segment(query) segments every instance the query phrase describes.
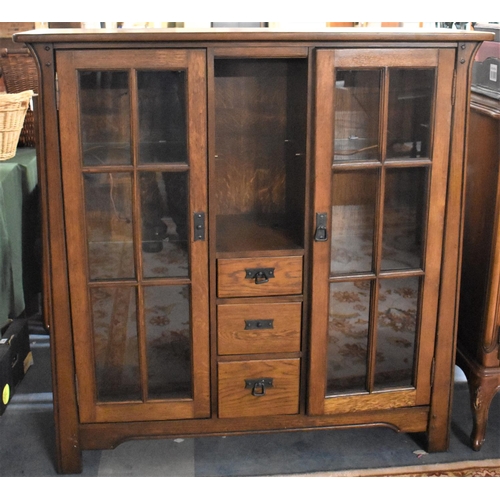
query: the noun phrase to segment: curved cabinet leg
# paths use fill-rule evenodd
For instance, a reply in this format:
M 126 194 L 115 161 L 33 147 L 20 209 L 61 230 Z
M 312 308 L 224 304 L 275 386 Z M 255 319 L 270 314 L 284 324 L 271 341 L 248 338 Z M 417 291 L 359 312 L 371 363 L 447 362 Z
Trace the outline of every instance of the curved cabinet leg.
M 469 384 L 470 398 L 473 420 L 473 427 L 471 435 L 471 446 L 476 451 L 480 450 L 485 440 L 486 429 L 490 405 L 492 400 L 499 388 L 500 381 L 500 377 L 483 378 L 479 377 L 470 377 Z

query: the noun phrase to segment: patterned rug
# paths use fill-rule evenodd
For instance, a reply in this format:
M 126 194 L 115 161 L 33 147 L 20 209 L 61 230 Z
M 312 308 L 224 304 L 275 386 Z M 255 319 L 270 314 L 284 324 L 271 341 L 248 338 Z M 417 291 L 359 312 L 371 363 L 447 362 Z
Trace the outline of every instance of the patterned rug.
M 418 466 L 400 467 L 381 469 L 372 469 L 356 470 L 333 472 L 323 472 L 300 475 L 310 477 L 500 477 L 500 460 L 496 460 L 472 461 Z

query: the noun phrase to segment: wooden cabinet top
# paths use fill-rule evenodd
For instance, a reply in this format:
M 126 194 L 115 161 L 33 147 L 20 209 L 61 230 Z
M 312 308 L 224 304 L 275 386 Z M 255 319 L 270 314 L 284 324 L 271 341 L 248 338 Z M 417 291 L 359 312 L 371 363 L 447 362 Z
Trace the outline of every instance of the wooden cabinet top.
M 211 28 L 203 30 L 191 30 L 183 28 L 169 28 L 165 29 L 55 29 L 35 30 L 13 34 L 14 41 L 22 43 L 65 43 L 138 42 L 197 42 L 201 43 L 234 42 L 299 42 L 311 44 L 338 42 L 428 42 L 450 43 L 466 41 L 474 42 L 494 39 L 494 33 L 479 31 L 467 31 L 443 29 L 428 30 L 422 29 L 411 31 L 398 28 L 371 29 L 367 28 L 326 28 L 320 31 L 295 31 L 264 28 L 239 29 L 227 29 Z

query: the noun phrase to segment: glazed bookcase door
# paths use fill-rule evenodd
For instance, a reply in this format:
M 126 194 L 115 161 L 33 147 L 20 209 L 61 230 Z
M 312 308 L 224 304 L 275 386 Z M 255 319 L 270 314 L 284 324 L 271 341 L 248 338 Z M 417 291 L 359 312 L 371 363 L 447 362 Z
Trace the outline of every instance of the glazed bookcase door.
M 444 223 L 454 63 L 454 51 L 449 49 L 387 50 L 321 50 L 317 51 L 315 184 L 314 209 L 318 229 L 313 247 L 309 413 L 318 415 L 425 405 L 430 402 L 433 357 L 437 320 Z
M 134 421 L 201 418 L 210 416 L 208 314 L 207 237 L 202 226 L 207 203 L 206 180 L 206 101 L 205 52 L 201 50 L 113 50 L 89 51 L 61 52 L 57 57 L 63 179 L 75 356 L 80 418 L 82 422 Z

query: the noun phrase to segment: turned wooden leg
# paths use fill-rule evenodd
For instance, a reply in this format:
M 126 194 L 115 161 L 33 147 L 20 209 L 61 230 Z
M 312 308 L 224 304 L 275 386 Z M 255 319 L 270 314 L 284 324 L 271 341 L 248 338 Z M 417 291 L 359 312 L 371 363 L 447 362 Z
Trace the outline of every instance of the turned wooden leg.
M 473 427 L 471 435 L 471 446 L 476 451 L 480 450 L 485 440 L 485 436 L 490 405 L 493 398 L 499 388 L 500 381 L 500 377 L 482 377 L 470 377 L 469 384 L 470 399 L 473 419 Z

